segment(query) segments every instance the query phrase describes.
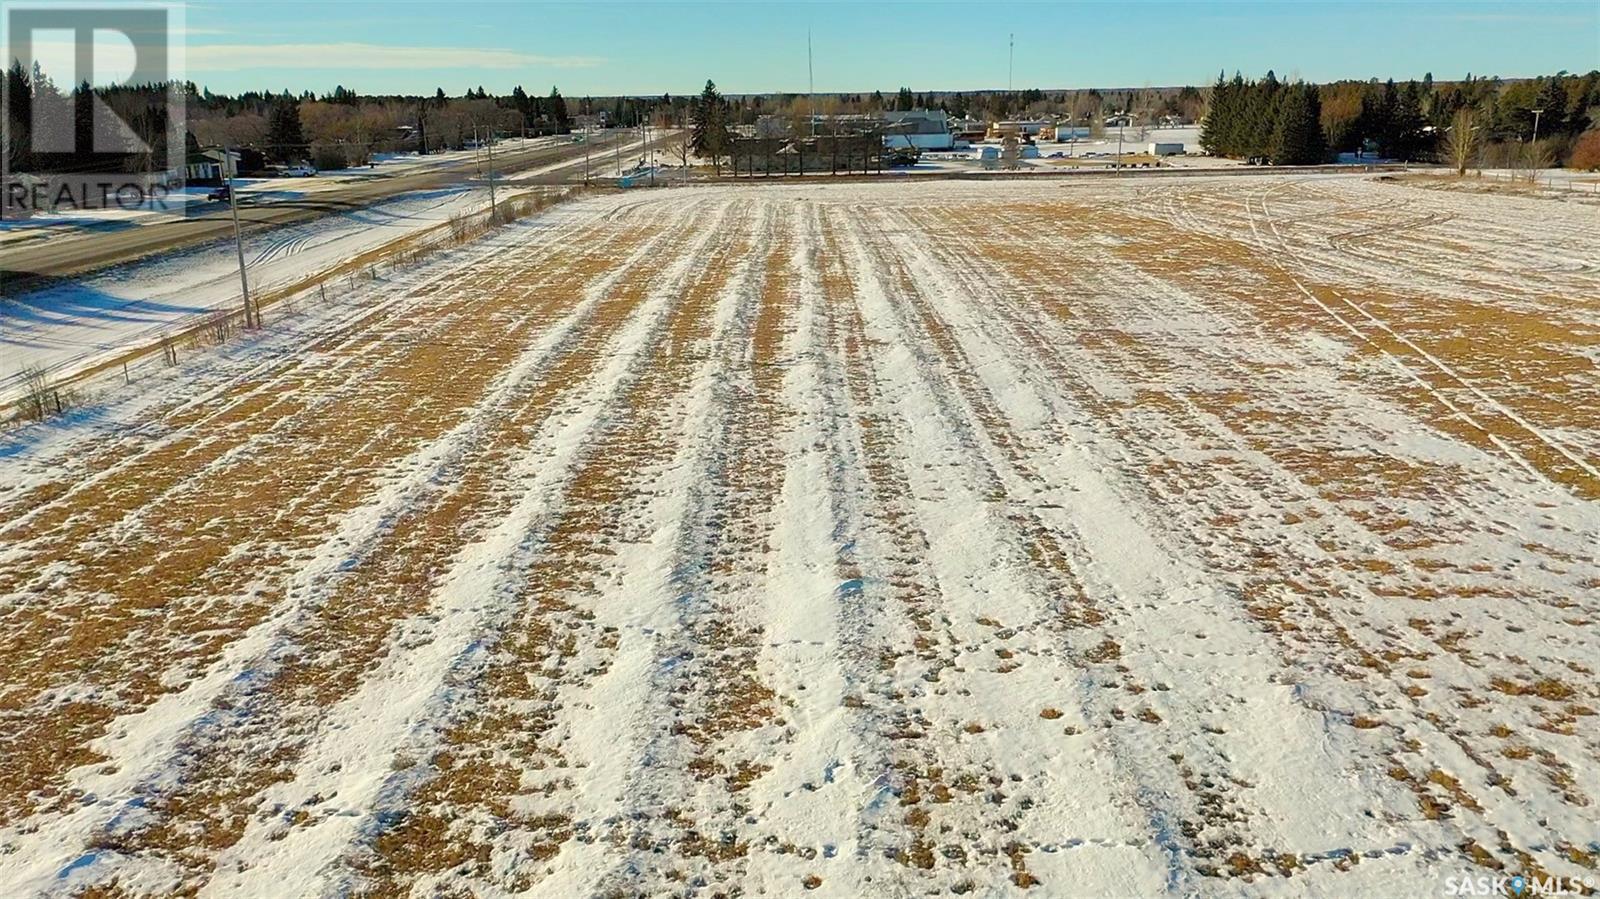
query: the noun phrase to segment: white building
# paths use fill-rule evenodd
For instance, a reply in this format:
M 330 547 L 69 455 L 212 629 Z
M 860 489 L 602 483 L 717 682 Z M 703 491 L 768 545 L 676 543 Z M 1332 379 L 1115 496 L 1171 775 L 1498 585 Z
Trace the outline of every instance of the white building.
M 953 150 L 955 140 L 948 115 L 942 110 L 912 110 L 908 111 L 888 111 L 883 114 L 886 128 L 885 144 L 889 146 L 914 147 L 924 150 Z
M 219 148 L 211 148 L 187 154 L 184 181 L 206 184 L 218 183 L 238 175 L 241 156 L 240 152 Z

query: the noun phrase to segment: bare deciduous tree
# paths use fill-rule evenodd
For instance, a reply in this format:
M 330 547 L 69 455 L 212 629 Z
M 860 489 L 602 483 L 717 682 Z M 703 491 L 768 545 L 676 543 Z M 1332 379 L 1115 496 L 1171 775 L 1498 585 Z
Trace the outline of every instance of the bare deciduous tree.
M 1444 156 L 1455 170 L 1458 177 L 1464 176 L 1468 167 L 1477 162 L 1481 143 L 1481 138 L 1476 112 L 1470 107 L 1463 107 L 1455 113 L 1448 131 L 1441 142 L 1441 147 Z

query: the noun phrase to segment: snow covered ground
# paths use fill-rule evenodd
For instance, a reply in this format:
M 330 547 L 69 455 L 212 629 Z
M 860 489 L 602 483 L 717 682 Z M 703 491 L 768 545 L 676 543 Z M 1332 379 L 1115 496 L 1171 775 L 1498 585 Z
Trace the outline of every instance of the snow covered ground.
M 103 395 L 69 420 L 7 433 L 0 446 L 0 879 L 8 895 L 63 895 L 95 886 L 120 895 L 924 895 L 1442 896 L 1449 878 L 1520 874 L 1595 879 L 1600 845 L 1600 636 L 1600 270 L 1591 210 L 1539 199 L 1444 192 L 1341 176 L 700 187 L 606 195 L 567 204 Z
M 38 365 L 58 381 L 193 324 L 198 317 L 218 308 L 236 308 L 241 302 L 237 255 L 233 241 L 223 240 L 9 298 L 0 297 L 0 404 L 14 401 L 22 387 L 24 370 Z M 245 235 L 245 254 L 252 290 L 265 293 L 295 283 L 400 238 L 443 224 L 456 215 L 488 209 L 489 193 L 486 186 L 462 186 L 412 192 L 364 208 Z M 526 192 L 537 179 L 575 166 L 568 158 L 497 179 L 503 192 Z M 643 142 L 633 141 L 595 161 L 595 172 L 609 171 L 617 151 L 625 161 L 636 157 Z
M 241 302 L 237 255 L 233 241 L 226 240 L 112 269 L 97 275 L 0 300 L 0 401 L 15 399 L 23 369 L 40 365 L 58 380 L 192 324 L 196 317 L 216 308 L 237 306 Z M 265 292 L 296 282 L 405 235 L 446 222 L 453 215 L 488 207 L 488 189 L 454 187 L 412 193 L 362 209 L 248 234 L 245 240 L 246 266 L 253 290 Z

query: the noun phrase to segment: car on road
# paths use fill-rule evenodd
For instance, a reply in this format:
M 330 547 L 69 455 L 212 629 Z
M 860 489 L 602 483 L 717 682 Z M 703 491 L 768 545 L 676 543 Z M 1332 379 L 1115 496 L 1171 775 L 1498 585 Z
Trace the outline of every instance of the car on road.
M 283 177 L 311 177 L 318 174 L 318 170 L 312 166 L 306 165 L 296 165 L 285 169 L 283 173 Z
M 211 190 L 207 195 L 207 201 L 226 202 L 232 201 L 232 192 L 230 186 L 224 185 Z

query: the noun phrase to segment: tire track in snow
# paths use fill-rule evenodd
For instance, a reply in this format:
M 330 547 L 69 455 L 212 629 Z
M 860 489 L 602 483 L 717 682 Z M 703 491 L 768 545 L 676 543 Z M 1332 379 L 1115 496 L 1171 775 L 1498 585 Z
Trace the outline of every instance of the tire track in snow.
M 684 358 L 686 336 L 702 325 L 718 279 L 694 263 L 704 259 L 725 272 L 738 252 L 724 232 L 742 220 L 725 206 L 704 228 L 705 237 L 679 252 L 666 252 L 669 269 L 630 322 L 622 346 L 608 353 L 607 368 L 594 379 L 582 422 L 568 425 L 554 463 L 540 468 L 547 483 L 531 499 L 517 559 L 501 588 L 508 595 L 473 666 L 454 675 L 454 709 L 442 707 L 405 742 L 413 770 L 396 775 L 379 796 L 374 819 L 363 826 L 344 863 L 374 891 L 391 891 L 434 881 L 450 868 L 470 861 L 461 875 L 473 883 L 530 885 L 538 878 L 537 866 L 561 852 L 577 826 L 566 806 L 572 782 L 560 771 L 570 765 L 554 731 L 558 696 L 570 677 L 582 681 L 608 671 L 620 636 L 597 622 L 591 603 L 624 544 L 633 540 L 621 509 L 642 501 L 652 461 L 674 446 L 646 428 L 652 414 L 680 389 L 681 365 L 663 365 L 662 358 Z M 439 840 L 445 832 L 458 842 L 446 852 Z M 418 811 L 395 814 L 385 811 L 401 803 Z
M 1380 340 L 1365 332 L 1306 287 L 1262 242 L 1263 251 L 1284 271 L 1302 294 L 1354 336 L 1380 352 L 1402 372 L 1459 419 L 1483 435 L 1509 457 L 1535 477 L 1544 477 L 1584 492 L 1600 488 L 1600 471 L 1513 412 L 1461 377 L 1452 369 L 1333 288 L 1323 285 L 1338 301 L 1389 337 L 1422 358 L 1436 373 L 1441 374 L 1476 397 L 1490 412 L 1498 414 L 1579 469 L 1587 476 L 1587 480 L 1569 486 L 1564 478 L 1552 477 L 1504 438 L 1447 396 L 1438 386 L 1404 361 Z M 1282 252 L 1293 258 L 1298 258 L 1275 228 L 1264 194 L 1258 200 L 1262 210 L 1262 218 L 1273 231 L 1273 235 Z M 1253 215 L 1249 225 L 1261 240 Z
M 771 443 L 784 426 L 774 396 L 781 377 L 776 356 L 786 310 L 781 288 L 788 243 L 769 203 L 760 203 L 749 258 L 729 274 L 714 319 L 696 339 L 704 357 L 689 392 L 694 401 L 681 413 L 695 439 L 679 451 L 671 478 L 681 478 L 682 510 L 673 509 L 672 608 L 653 635 L 654 647 L 645 682 L 645 717 L 656 722 L 637 752 L 643 759 L 623 778 L 619 806 L 579 806 L 578 821 L 600 819 L 615 837 L 599 837 L 594 847 L 613 841 L 633 850 L 593 863 L 610 870 L 597 889 L 667 889 L 678 873 L 720 890 L 744 884 L 746 858 L 759 845 L 745 823 L 751 809 L 743 793 L 769 768 L 761 762 L 781 735 L 783 698 L 767 685 L 754 665 L 763 636 L 754 588 L 772 528 L 766 505 L 783 464 Z M 621 652 L 605 697 L 630 680 L 628 655 Z M 574 720 L 571 743 L 588 746 L 590 759 L 601 745 Z M 598 699 L 583 704 L 594 711 L 615 705 Z M 620 623 L 627 644 L 630 628 Z M 708 282 L 723 282 L 719 271 Z
M 220 385 L 208 385 L 196 394 L 184 392 L 157 402 L 136 426 L 151 438 L 145 441 L 121 439 L 113 449 L 59 462 L 71 471 L 71 481 L 58 483 L 42 502 L 0 508 L 19 511 L 0 533 L 9 543 L 25 544 L 39 531 L 59 527 L 64 518 L 89 511 L 71 505 L 88 500 L 132 506 L 158 495 L 173 482 L 142 483 L 134 499 L 113 480 L 139 465 L 160 470 L 160 465 L 148 465 L 152 454 L 161 454 L 167 465 L 178 459 L 192 466 L 196 451 L 211 461 L 242 445 L 256 446 L 270 430 L 255 425 L 267 416 L 277 416 L 292 429 L 302 427 L 315 408 L 294 395 L 283 395 L 283 380 L 299 372 L 308 382 L 302 390 L 319 394 L 345 390 L 395 361 L 382 353 L 397 328 L 413 327 L 416 308 L 425 305 L 437 282 L 452 270 L 431 265 L 346 297 L 341 304 L 349 309 L 330 322 L 316 320 L 314 340 L 305 347 L 292 337 L 290 349 L 256 353 L 266 358 L 235 372 L 226 369 Z M 594 212 L 579 220 L 574 205 L 550 211 L 524 226 L 534 230 L 536 238 L 518 252 L 528 253 L 571 235 L 544 225 L 545 219 L 556 219 L 583 228 L 580 233 L 599 234 Z M 451 255 L 464 267 L 503 251 L 491 243 L 461 249 Z M 390 295 L 384 300 L 369 295 L 379 290 Z
M 187 885 L 204 881 L 212 853 L 232 845 L 256 811 L 262 789 L 293 775 L 293 765 L 323 710 L 350 693 L 387 652 L 407 643 L 448 560 L 490 527 L 510 506 L 515 494 L 504 478 L 522 445 L 594 363 L 594 350 L 611 335 L 609 316 L 595 325 L 597 293 L 623 277 L 636 277 L 661 238 L 639 244 L 637 229 L 616 229 L 607 238 L 590 242 L 568 264 L 504 292 L 505 340 L 528 347 L 478 404 L 471 419 L 429 448 L 430 464 L 406 477 L 425 481 L 406 507 L 382 518 L 393 522 L 357 553 L 332 545 L 335 569 L 306 585 L 308 609 L 209 720 L 186 740 L 184 769 L 148 785 L 136 812 L 121 815 L 99 844 L 139 858 L 141 868 L 166 859 Z M 94 868 L 103 877 L 124 877 L 126 865 L 101 857 Z M 287 809 L 275 813 L 298 820 L 316 813 L 315 809 Z M 597 271 L 606 276 L 586 289 L 583 282 Z
M 1008 615 L 984 601 L 976 573 L 965 567 L 973 556 L 948 542 L 973 536 L 948 519 L 956 509 L 983 508 L 984 500 L 952 479 L 929 480 L 930 459 L 960 457 L 960 450 L 934 434 L 928 402 L 900 380 L 900 354 L 889 342 L 897 327 L 885 310 L 882 287 L 854 232 L 859 209 L 847 207 L 825 217 L 824 286 L 828 295 L 833 347 L 842 354 L 843 386 L 854 406 L 851 442 L 865 476 L 858 489 L 857 515 L 844 574 L 854 585 L 845 596 L 884 611 L 901 607 L 892 626 L 875 625 L 863 647 L 876 657 L 877 671 L 864 671 L 846 700 L 875 732 L 854 776 L 866 781 L 874 767 L 883 772 L 871 783 L 877 795 L 868 802 L 854 856 L 857 864 L 881 853 L 899 863 L 886 871 L 851 871 L 862 886 L 943 882 L 959 889 L 975 874 L 1011 879 L 1022 887 L 1036 882 L 1026 863 L 1029 847 L 1004 836 L 1037 800 L 1012 765 L 985 756 L 979 721 L 949 717 L 947 697 L 971 693 L 963 664 L 997 665 L 1002 675 L 1021 666 L 1005 643 L 1016 634 L 982 614 Z M 982 828 L 983 838 L 970 831 L 952 833 L 947 822 Z M 1040 708 L 1031 705 L 1025 713 L 1037 722 Z M 897 360 L 887 368 L 876 360 L 885 355 Z M 986 670 L 978 676 L 988 686 L 995 678 Z M 1018 642 L 1020 653 L 1035 650 Z
M 1204 224 L 1156 191 L 1084 186 L 1108 207 L 1088 230 L 1055 228 L 1062 210 L 1016 186 L 708 188 L 591 204 L 599 219 L 708 232 L 663 249 L 656 281 L 625 277 L 603 298 L 619 316 L 571 328 L 610 336 L 554 408 L 535 411 L 520 392 L 547 372 L 516 315 L 478 305 L 484 323 L 529 369 L 392 465 L 371 466 L 356 507 L 332 514 L 313 501 L 356 475 L 307 469 L 284 514 L 318 521 L 315 545 L 283 563 L 283 598 L 184 688 L 119 721 L 139 730 L 107 753 L 151 799 L 193 800 L 191 823 L 222 809 L 244 839 L 218 854 L 197 826 L 183 857 L 102 858 L 77 870 L 122 894 L 165 894 L 218 864 L 208 892 L 402 894 L 602 891 L 796 893 L 795 882 L 837 895 L 1124 884 L 1148 893 L 1418 890 L 1454 866 L 1572 874 L 1592 815 L 1578 800 L 1600 760 L 1576 710 L 1595 701 L 1585 591 L 1600 575 L 1581 553 L 1591 511 L 1543 479 L 1523 479 L 1456 431 L 1434 431 L 1386 375 L 1281 328 L 1313 307 L 1278 316 L 1249 294 L 1291 291 L 1261 258 L 1205 257 L 1190 230 L 1248 243 L 1252 220 L 1239 200 Z M 378 324 L 292 378 L 293 389 L 392 392 L 408 352 L 445 336 L 453 311 L 407 328 Z M 162 464 L 206 472 L 115 521 L 110 538 L 127 540 L 274 446 L 253 425 L 213 458 L 187 448 Z M 293 438 L 271 386 L 218 366 L 213 400 L 168 415 L 186 426 L 224 406 Z M 201 791 L 187 777 L 236 740 L 243 769 L 290 747 L 289 777 L 266 789 L 223 773 Z M 783 349 L 754 350 L 769 303 L 749 293 L 782 269 L 799 294 L 782 317 Z M 546 259 L 526 252 L 469 280 L 487 291 Z M 141 751 L 169 711 L 191 741 L 151 757 Z M 720 700 L 755 694 L 760 727 L 718 717 Z M 745 241 L 790 234 L 794 247 L 741 262 Z M 1175 222 L 1176 261 L 1149 245 L 1158 221 Z M 1291 211 L 1317 232 L 1329 203 L 1303 197 Z M 442 292 L 394 309 L 390 318 L 452 301 Z M 776 383 L 747 361 L 785 355 Z M 75 787 L 126 782 L 79 767 Z M 1441 463 L 1412 484 L 1399 463 Z M 1239 283 L 1207 294 L 1208 279 L 1226 272 Z M 199 697 L 228 697 L 207 721 Z M 241 789 L 236 808 L 204 793 Z M 410 561 L 383 571 L 385 546 Z M 336 408 L 298 404 L 303 421 Z M 359 602 L 368 618 L 332 616 Z
M 1057 581 L 1024 592 L 1072 599 L 1044 608 L 1017 628 L 1025 633 L 1043 631 L 1068 638 L 1063 671 L 1053 677 L 1074 683 L 1082 708 L 1073 718 L 1107 729 L 1095 752 L 1107 752 L 1121 763 L 1113 792 L 1120 807 L 1145 818 L 1151 855 L 1138 861 L 1165 874 L 1142 889 L 1177 889 L 1215 854 L 1196 837 L 1219 814 L 1237 828 L 1261 816 L 1239 797 L 1217 790 L 1197 806 L 1185 793 L 1184 782 L 1223 785 L 1233 778 L 1225 756 L 1203 738 L 1192 738 L 1177 766 L 1170 759 L 1170 745 L 1155 733 L 1200 734 L 1204 728 L 1187 705 L 1162 701 L 1172 683 L 1190 684 L 1185 701 L 1195 701 L 1192 672 L 1175 671 L 1158 657 L 1144 659 L 1134 675 L 1124 663 L 1142 649 L 1125 635 L 1139 632 L 1136 598 L 1151 606 L 1196 587 L 1197 572 L 1185 572 L 1153 546 L 1150 540 L 1130 530 L 1120 536 L 1126 553 L 1140 548 L 1140 565 L 1173 573 L 1148 585 L 1130 572 L 1110 576 L 1103 561 L 1091 564 L 1076 527 L 1045 526 L 1039 512 L 1079 505 L 1083 499 L 1048 488 L 1072 477 L 1044 479 L 1034 467 L 1024 438 L 1011 427 L 1012 416 L 1048 429 L 1036 399 L 1019 394 L 1027 378 L 994 376 L 986 380 L 1007 385 L 1016 402 L 1003 412 L 980 375 L 987 369 L 1002 366 L 1007 352 L 984 346 L 985 362 L 973 362 L 962 345 L 984 330 L 982 323 L 966 322 L 953 329 L 944 318 L 961 308 L 957 290 L 928 291 L 948 282 L 948 276 L 902 227 L 885 234 L 881 224 L 874 251 L 884 281 L 892 285 L 900 326 L 919 362 L 915 368 L 948 398 L 941 404 L 950 428 L 970 447 L 985 447 L 989 458 L 980 462 L 990 496 L 1006 497 L 1004 519 L 1014 530 L 1007 542 L 1023 545 L 1034 575 L 1057 572 Z M 1069 821 L 1103 821 L 1118 817 L 1110 809 L 1075 810 Z M 1034 841 L 1049 854 L 1058 851 L 1062 839 L 1049 828 L 1024 828 L 1049 835 Z M 1128 840 L 1091 837 L 1079 842 L 1120 854 Z M 1111 579 L 1086 593 L 1078 570 L 1095 580 Z M 1096 508 L 1096 515 L 1118 520 L 1132 519 L 1127 513 Z M 1049 435 L 1042 443 L 1048 447 L 1071 443 L 1065 435 Z M 1111 609 L 1089 599 L 1090 594 L 1118 600 Z M 1040 715 L 1038 706 L 1016 710 L 1027 718 Z M 1143 706 L 1135 713 L 1121 707 L 1129 700 Z M 1220 836 L 1212 830 L 1205 841 L 1215 846 Z M 1123 826 L 1131 834 L 1136 826 L 1130 817 Z
M 998 295 L 1027 295 L 1033 292 L 1034 289 L 1032 285 L 1018 285 L 1006 288 L 1002 291 L 990 291 Z M 1140 288 L 1135 287 L 1119 291 L 1127 295 L 1135 296 L 1139 295 Z M 1058 346 L 1065 345 L 1065 342 L 1058 339 L 1049 340 L 1049 345 Z M 1311 565 L 1314 570 L 1320 567 L 1327 567 L 1325 562 L 1319 563 L 1306 563 Z M 1455 759 L 1470 765 L 1471 765 L 1464 756 L 1456 756 Z M 1462 751 L 1472 755 L 1470 748 L 1463 746 Z M 1349 641 L 1349 635 L 1342 635 L 1341 639 L 1347 642 Z M 1302 566 L 1291 563 L 1291 568 L 1299 569 Z M 1204 525 L 1197 523 L 1196 528 L 1203 529 Z M 1178 532 L 1186 532 L 1190 530 L 1189 528 L 1183 528 Z M 1371 653 L 1367 653 L 1367 657 L 1372 658 Z M 1451 739 L 1457 739 L 1452 736 Z M 1454 801 L 1454 797 L 1450 798 Z M 1381 668 L 1381 663 L 1378 663 Z M 1380 649 L 1382 645 L 1380 642 Z
M 22 595 L 31 598 L 8 609 L 6 694 L 13 726 L 5 734 L 14 764 L 0 779 L 4 800 L 14 801 L 31 791 L 46 801 L 10 809 L 67 812 L 74 790 L 55 786 L 69 770 L 107 761 L 90 745 L 117 715 L 128 715 L 204 676 L 230 643 L 264 621 L 283 601 L 285 579 L 339 516 L 357 507 L 376 481 L 379 461 L 402 458 L 469 404 L 472 397 L 441 390 L 417 404 L 404 393 L 379 394 L 382 402 L 333 419 L 324 414 L 308 421 L 294 439 L 236 455 L 227 466 L 201 464 L 199 473 L 175 474 L 177 485 L 163 490 L 164 514 L 157 518 L 147 507 L 108 522 L 71 516 L 65 520 L 76 540 L 50 551 L 51 564 Z M 87 676 L 48 662 L 66 644 L 96 663 Z M 423 363 L 411 369 L 418 385 L 441 375 L 436 354 L 422 348 Z M 276 508 L 279 524 L 262 540 L 253 509 Z M 364 458 L 373 466 L 325 466 L 318 451 L 339 459 Z M 483 370 L 449 379 L 461 387 L 489 377 Z M 52 685 L 77 676 L 72 696 L 58 697 Z M 490 343 L 471 352 L 480 359 L 509 349 Z M 416 424 L 399 427 L 394 409 L 407 407 Z M 410 348 L 404 358 L 416 364 L 419 348 Z M 158 604 L 165 614 L 155 620 L 147 611 Z M 351 393 L 327 401 L 345 405 Z M 177 457 L 159 460 L 177 468 Z
M 745 890 L 790 893 L 801 875 L 820 878 L 836 895 L 862 895 L 893 870 L 882 857 L 865 857 L 855 849 L 862 827 L 858 804 L 878 791 L 874 781 L 888 766 L 878 733 L 887 728 L 867 720 L 865 710 L 848 702 L 869 679 L 876 664 L 867 645 L 877 623 L 860 601 L 860 583 L 843 579 L 841 569 L 853 564 L 854 536 L 862 513 L 850 498 L 859 495 L 856 458 L 844 431 L 849 405 L 839 363 L 827 338 L 821 268 L 821 225 L 817 203 L 795 202 L 789 224 L 794 234 L 786 318 L 792 325 L 780 352 L 784 371 L 779 394 L 789 426 L 777 442 L 785 461 L 774 517 L 762 615 L 767 642 L 756 664 L 784 699 L 785 739 L 767 758 L 772 768 L 748 787 L 749 800 L 761 837 L 746 863 Z
M 1221 733 L 1212 722 L 1231 718 L 1232 697 L 1222 692 L 1207 700 L 1195 694 L 1211 677 L 1205 666 L 1184 665 L 1193 669 L 1175 671 L 1158 656 L 1151 657 L 1149 648 L 1141 648 L 1137 639 L 1152 631 L 1176 625 L 1175 621 L 1164 621 L 1160 626 L 1140 625 L 1138 621 L 1151 615 L 1140 608 L 1160 608 L 1164 620 L 1186 614 L 1184 607 L 1193 605 L 1193 600 L 1184 601 L 1183 594 L 1207 593 L 1195 570 L 1186 575 L 1173 556 L 1164 564 L 1150 566 L 1148 559 L 1164 557 L 1168 551 L 1152 545 L 1151 538 L 1125 534 L 1113 542 L 1120 547 L 1144 546 L 1146 559 L 1140 566 L 1169 571 L 1156 582 L 1164 582 L 1173 599 L 1163 603 L 1118 604 L 1109 627 L 1122 641 L 1113 643 L 1122 662 L 1140 673 L 1139 682 L 1164 673 L 1168 676 L 1154 678 L 1155 684 L 1186 684 L 1181 704 L 1162 703 L 1160 689 L 1148 700 L 1167 713 L 1161 720 L 1176 716 L 1172 733 Z M 1205 737 L 1187 747 L 1181 766 L 1185 789 L 1198 794 L 1201 804 L 1197 814 L 1192 809 L 1184 822 L 1184 830 L 1192 839 L 1214 818 L 1240 825 L 1251 820 L 1271 822 L 1283 812 L 1268 816 L 1260 811 L 1241 817 L 1238 797 L 1228 797 L 1239 777 L 1224 760 L 1232 754 L 1207 744 L 1219 742 L 1217 737 Z M 1198 869 L 1204 873 L 1228 872 L 1250 876 L 1262 866 L 1272 867 L 1280 856 L 1271 847 L 1284 845 L 1270 833 L 1247 854 L 1218 852 L 1215 833 L 1206 839 L 1207 846 L 1190 845 L 1183 854 L 1195 856 Z M 955 369 L 981 372 L 993 383 L 1006 386 L 1014 395 L 1014 384 L 1035 382 L 1044 397 L 1054 393 L 1043 385 L 1076 383 L 1077 377 L 1047 373 L 1030 375 L 1024 370 L 992 372 L 994 368 L 1012 369 L 1009 359 L 1028 361 L 1030 353 L 996 347 L 984 352 L 982 361 L 967 361 L 957 355 Z M 1073 341 L 1056 336 L 1041 340 L 1018 315 L 1001 307 L 990 306 L 983 311 L 1011 325 L 1041 359 L 1049 359 Z M 1121 501 L 1105 497 L 1090 506 L 1079 500 L 1068 505 L 1095 509 L 1094 518 L 1079 527 L 1085 538 L 1103 539 L 1100 532 L 1108 530 L 1108 522 L 1134 521 L 1144 517 L 1131 511 L 1109 512 L 1104 507 Z M 953 297 L 968 293 L 978 296 L 1037 296 L 1034 285 L 972 285 L 943 293 L 942 309 L 961 308 Z M 1260 639 L 1236 616 L 1195 620 L 1215 639 L 1260 643 Z M 1131 598 L 1139 595 L 1139 575 L 1128 570 L 1101 590 L 1105 595 Z M 1124 556 L 1109 545 L 1095 547 L 1086 566 L 1089 571 L 1104 570 L 1107 562 Z M 1053 481 L 1078 484 L 1078 490 L 1093 495 L 1098 489 L 1069 472 L 1059 472 Z M 942 279 L 937 268 L 917 266 L 916 283 L 938 285 Z M 977 318 L 954 329 L 962 337 L 987 331 L 986 319 Z M 961 271 L 960 260 L 989 256 L 981 247 L 964 248 L 951 271 Z M 1040 443 L 1045 446 L 1069 445 L 1079 442 L 1066 434 L 1045 436 Z M 1192 715 L 1191 705 L 1213 712 L 1214 718 L 1185 722 L 1185 715 Z M 1082 394 L 1097 417 L 1107 417 L 1109 411 L 1094 401 L 1094 394 Z M 912 261 L 922 255 L 909 242 L 900 247 Z M 1068 409 L 1062 419 L 1075 420 L 1083 417 L 1077 409 Z M 1127 691 L 1138 695 L 1146 689 L 1137 681 Z M 1079 472 L 1105 466 L 1081 464 L 1072 467 Z M 1038 426 L 1050 432 L 1052 418 L 1044 418 Z M 1305 754 L 1319 755 L 1313 744 Z M 1196 757 L 1203 769 L 1195 772 Z M 1238 842 L 1239 835 L 1223 838 Z M 1260 652 L 1246 651 L 1245 658 Z M 1075 328 L 1084 324 L 1075 318 Z M 1002 346 L 1012 343 L 1002 337 Z M 1234 619 L 1231 625 L 1223 623 L 1228 618 Z M 1275 718 L 1282 714 L 1267 713 Z

